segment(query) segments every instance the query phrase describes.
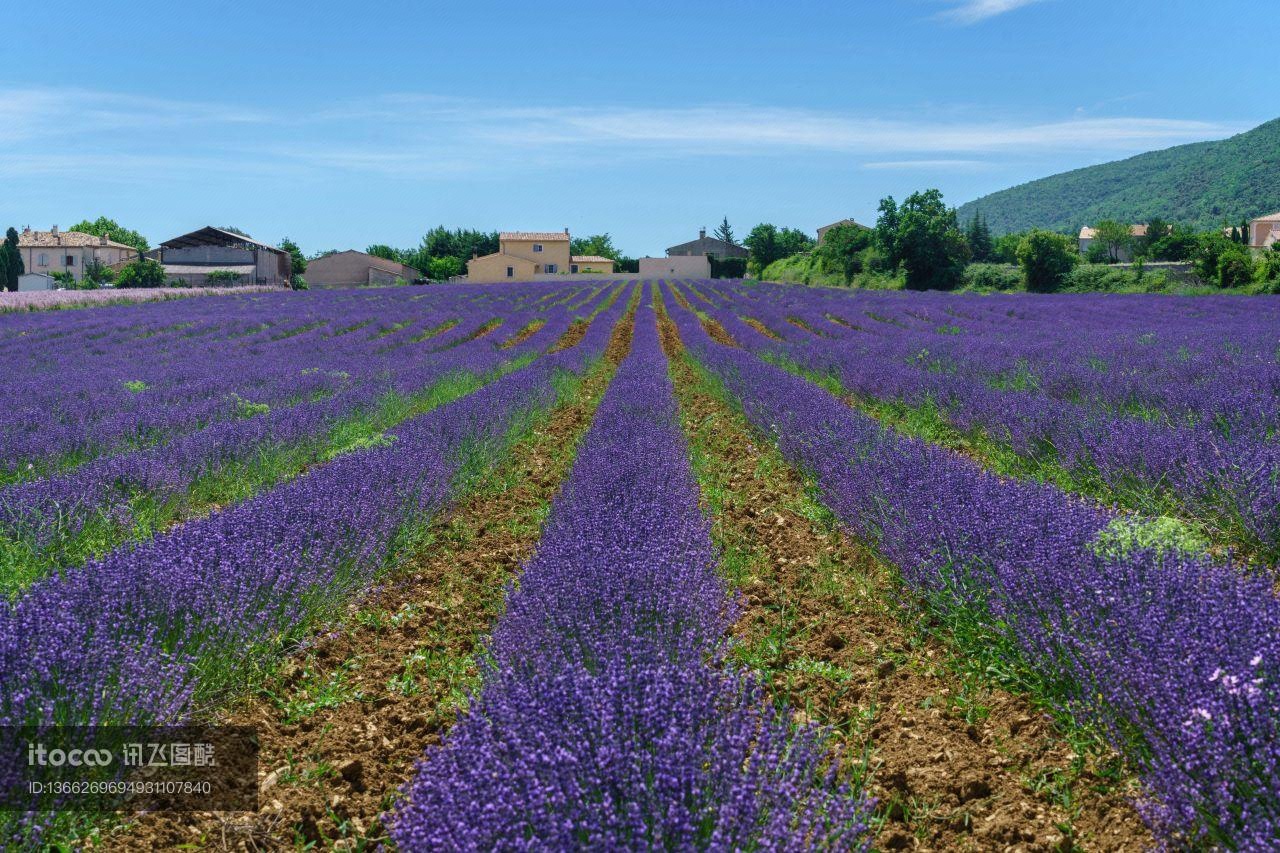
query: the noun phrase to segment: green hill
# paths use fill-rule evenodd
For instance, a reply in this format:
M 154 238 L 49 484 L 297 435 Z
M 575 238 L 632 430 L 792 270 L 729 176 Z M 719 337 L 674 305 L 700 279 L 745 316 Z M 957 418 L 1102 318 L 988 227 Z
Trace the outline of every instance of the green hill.
M 1055 175 L 982 197 L 958 208 L 962 223 L 978 212 L 985 215 L 993 232 L 999 234 L 1035 227 L 1071 232 L 1105 218 L 1140 223 L 1155 217 L 1204 229 L 1280 211 L 1280 118 L 1229 139 L 1185 145 Z

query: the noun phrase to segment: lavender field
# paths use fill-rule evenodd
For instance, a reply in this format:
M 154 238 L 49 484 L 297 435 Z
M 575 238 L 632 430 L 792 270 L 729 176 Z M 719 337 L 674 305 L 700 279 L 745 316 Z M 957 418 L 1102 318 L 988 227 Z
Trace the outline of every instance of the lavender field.
M 80 845 L 109 849 L 773 849 L 1270 850 L 1280 843 L 1280 304 L 1263 297 L 985 296 L 802 288 L 725 279 L 268 292 L 0 315 L 0 350 L 9 373 L 0 393 L 0 727 L 227 723 L 259 731 L 258 811 L 82 814 L 44 800 L 0 814 L 5 847 Z M 0 757 L 0 789 L 19 780 L 18 756 Z

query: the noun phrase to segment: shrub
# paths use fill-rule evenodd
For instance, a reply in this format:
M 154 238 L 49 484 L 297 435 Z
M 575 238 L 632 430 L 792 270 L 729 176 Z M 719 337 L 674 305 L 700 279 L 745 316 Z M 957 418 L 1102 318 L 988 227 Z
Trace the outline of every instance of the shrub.
M 210 285 L 225 286 L 238 284 L 242 278 L 241 274 L 230 270 L 222 270 L 213 270 L 206 274 L 206 280 Z
M 966 268 L 963 281 L 963 288 L 974 290 L 985 290 L 1008 291 L 1022 289 L 1023 277 L 1016 266 L 1006 264 L 984 263 L 974 263 Z
M 1034 292 L 1053 292 L 1059 290 L 1078 261 L 1078 253 L 1070 238 L 1058 233 L 1033 228 L 1019 244 L 1017 252 L 1018 260 L 1023 272 L 1027 289 Z
M 165 286 L 165 272 L 163 267 L 159 262 L 149 259 L 143 258 L 132 261 L 121 268 L 116 279 L 116 286 L 120 288 L 159 288 Z
M 1218 260 L 1217 282 L 1221 288 L 1237 288 L 1246 286 L 1252 282 L 1254 273 L 1254 262 L 1251 254 L 1247 248 L 1236 245 L 1223 253 Z
M 305 278 L 301 275 L 294 275 L 291 280 L 291 289 L 296 290 L 308 290 L 309 286 Z
M 1136 285 L 1136 278 L 1129 270 L 1102 265 L 1085 264 L 1076 266 L 1067 276 L 1065 282 L 1065 289 L 1080 292 L 1104 292 L 1130 289 Z

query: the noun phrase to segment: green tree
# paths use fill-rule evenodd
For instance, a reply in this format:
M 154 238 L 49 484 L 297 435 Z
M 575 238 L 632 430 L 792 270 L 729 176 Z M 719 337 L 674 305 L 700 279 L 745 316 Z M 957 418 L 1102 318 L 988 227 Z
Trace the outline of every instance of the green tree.
M 715 238 L 730 244 L 736 244 L 735 237 L 731 226 L 726 215 L 720 224 L 712 234 Z
M 400 263 L 405 263 L 405 255 L 403 251 L 384 244 L 374 244 L 367 247 L 365 251 L 369 255 L 382 258 Z
M 966 241 L 969 247 L 972 260 L 978 263 L 985 263 L 991 261 L 994 246 L 990 230 L 985 217 L 975 212 L 966 231 Z
M 957 223 L 956 210 L 946 206 L 939 190 L 931 189 L 911 194 L 899 208 L 891 196 L 880 203 L 881 216 L 877 223 L 877 238 L 890 240 L 890 254 L 905 271 L 907 288 L 915 290 L 952 290 L 961 283 L 965 266 L 969 259 L 969 249 Z
M 1217 276 L 1217 282 L 1220 288 L 1236 288 L 1246 286 L 1252 282 L 1254 274 L 1254 263 L 1252 255 L 1248 248 L 1237 244 L 1228 248 L 1219 258 Z
M 749 267 L 755 275 L 759 275 L 765 268 L 775 261 L 785 256 L 779 244 L 779 233 L 777 227 L 769 223 L 761 223 L 754 227 L 745 238 L 744 242 L 749 251 Z
M 585 256 L 589 255 L 609 258 L 616 261 L 622 256 L 613 244 L 611 237 L 607 232 L 582 238 L 574 238 L 571 242 L 571 254 Z
M 1079 259 L 1077 245 L 1068 236 L 1040 229 L 1033 229 L 1020 241 L 1017 253 L 1018 261 L 1022 269 L 1027 290 L 1034 292 L 1053 292 L 1059 289 Z
M 1132 250 L 1133 244 L 1132 230 L 1129 224 L 1113 220 L 1104 220 L 1095 225 L 1096 241 L 1106 248 L 1107 256 L 1111 263 L 1117 263 L 1121 260 L 1123 252 Z
M 1146 233 L 1141 239 L 1135 241 L 1135 255 L 1149 259 L 1156 259 L 1156 247 L 1172 232 L 1172 227 L 1161 218 L 1155 217 L 1148 222 Z
M 783 257 L 789 257 L 806 252 L 812 251 L 817 242 L 805 232 L 796 228 L 784 227 L 778 231 L 778 244 Z
M 1018 247 L 1026 232 L 1016 232 L 1003 235 L 994 240 L 989 260 L 994 263 L 1014 264 L 1018 263 L 1017 254 Z
M 130 262 L 124 265 L 116 275 L 116 287 L 123 288 L 156 288 L 165 286 L 166 275 L 163 266 L 157 261 L 145 258 L 141 258 Z
M 15 228 L 9 227 L 6 232 L 2 248 L 5 260 L 4 267 L 5 280 L 3 282 L 4 289 L 12 292 L 18 290 L 18 279 L 25 271 L 24 263 L 18 248 L 19 238 Z
M 866 264 L 866 251 L 871 248 L 874 238 L 871 230 L 848 224 L 832 226 L 825 234 L 822 243 L 816 248 L 815 253 L 825 272 L 841 274 L 846 284 L 850 284 L 855 275 L 863 271 Z
M 307 266 L 307 261 L 300 248 L 297 244 L 288 237 L 284 237 L 280 242 L 278 247 L 283 250 L 289 253 L 291 257 L 291 274 L 294 276 L 299 276 L 305 273 Z
M 129 245 L 137 249 L 139 253 L 145 252 L 150 248 L 147 240 L 140 232 L 123 227 L 116 221 L 101 215 L 96 220 L 90 221 L 86 219 L 72 226 L 67 230 L 90 234 L 101 237 L 107 237 L 113 241 Z
M 1195 272 L 1202 279 L 1207 282 L 1219 281 L 1219 271 L 1221 258 L 1238 245 L 1220 231 L 1210 231 L 1198 235 L 1195 246 L 1190 258 Z
M 444 256 L 437 258 L 431 258 L 428 263 L 428 269 L 424 270 L 428 278 L 434 281 L 444 281 L 454 276 L 462 274 L 464 267 L 463 262 L 454 256 Z

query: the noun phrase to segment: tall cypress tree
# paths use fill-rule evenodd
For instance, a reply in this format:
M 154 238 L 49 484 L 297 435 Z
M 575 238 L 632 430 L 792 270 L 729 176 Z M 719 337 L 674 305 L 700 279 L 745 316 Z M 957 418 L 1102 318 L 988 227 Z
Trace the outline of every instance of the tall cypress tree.
M 15 228 L 11 227 L 7 230 L 3 246 L 3 251 L 5 255 L 5 277 L 4 288 L 11 292 L 18 290 L 18 278 L 26 271 L 18 247 L 18 235 Z
M 993 252 L 993 244 L 988 224 L 985 216 L 975 212 L 966 230 L 966 241 L 970 248 L 972 262 L 989 262 Z

